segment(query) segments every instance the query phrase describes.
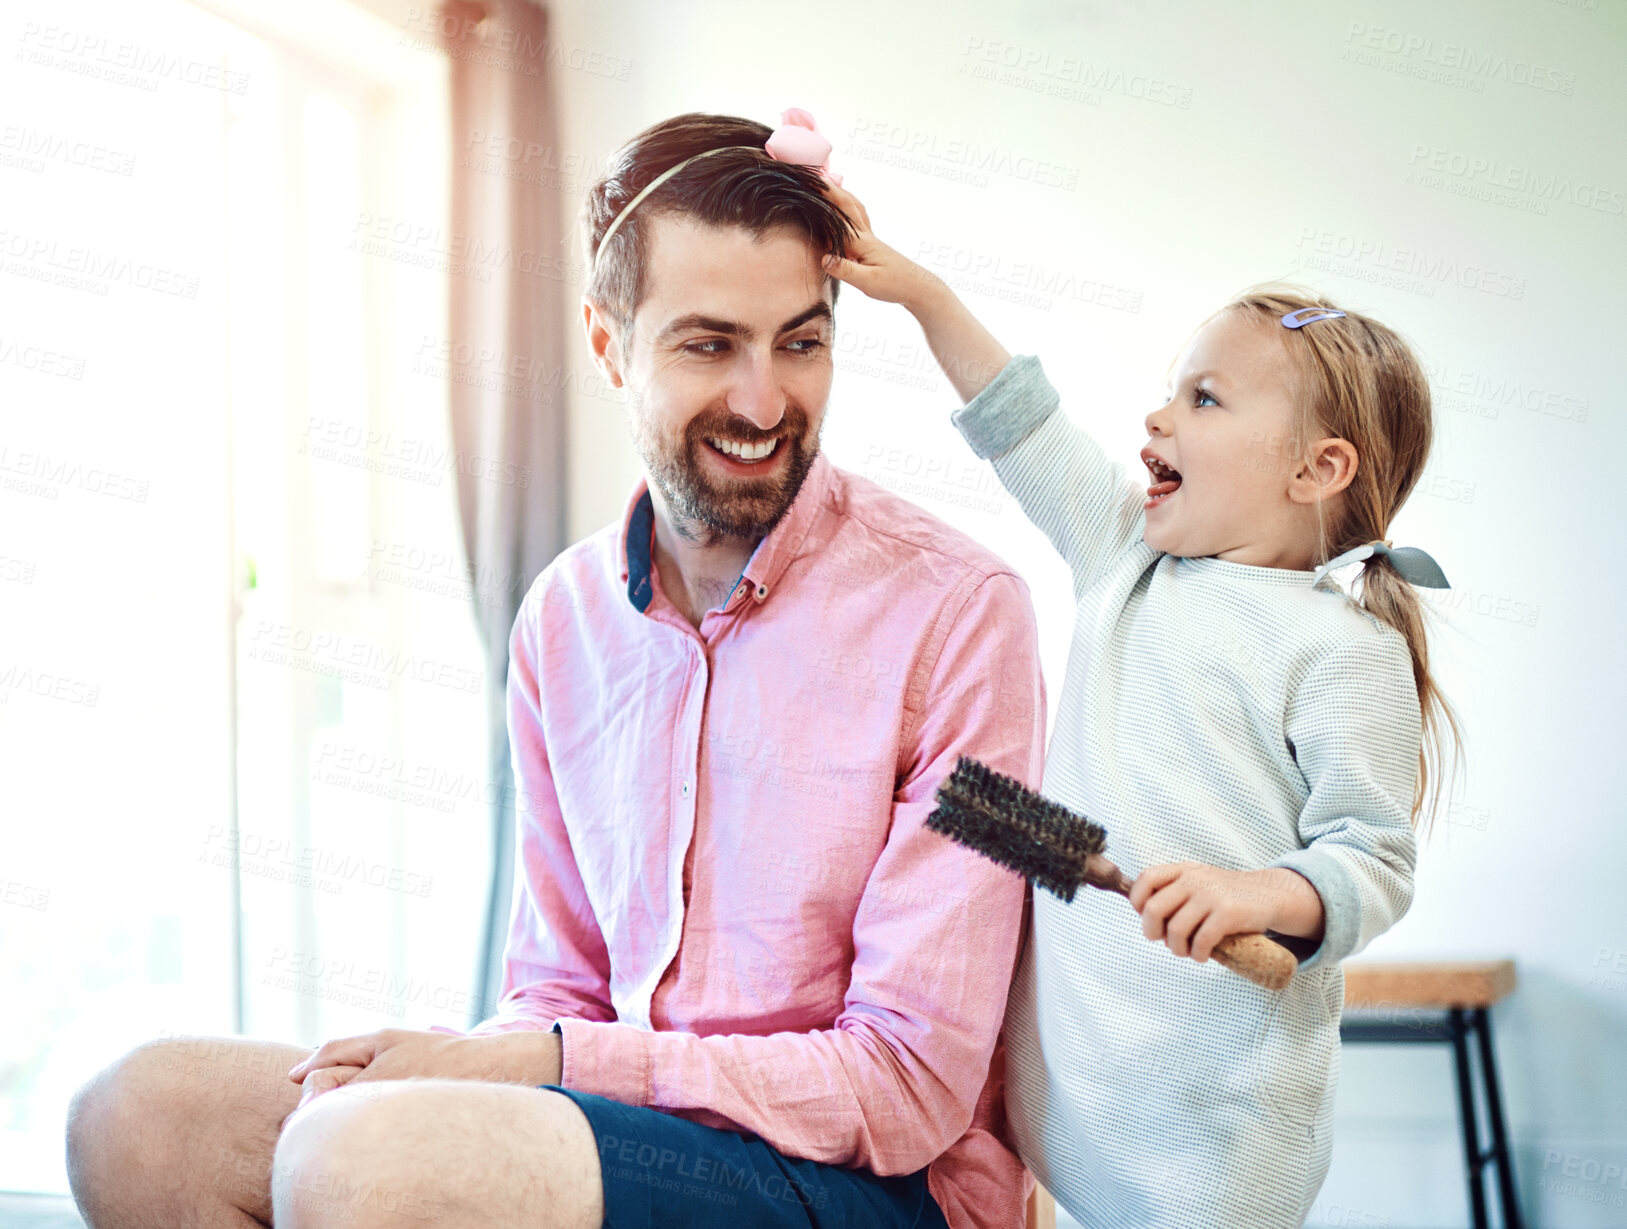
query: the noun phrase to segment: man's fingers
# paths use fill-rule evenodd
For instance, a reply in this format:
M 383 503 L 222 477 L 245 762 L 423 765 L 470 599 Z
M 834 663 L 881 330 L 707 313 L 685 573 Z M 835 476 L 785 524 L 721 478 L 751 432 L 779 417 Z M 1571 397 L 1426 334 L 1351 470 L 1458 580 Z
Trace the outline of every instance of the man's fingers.
M 321 1047 L 316 1048 L 309 1055 L 289 1071 L 289 1078 L 295 1082 L 301 1082 L 309 1069 L 309 1065 L 316 1057 Z
M 308 1076 L 307 1083 L 316 1085 L 316 1091 L 326 1091 L 347 1083 L 362 1071 L 360 1067 L 349 1065 L 338 1065 L 319 1069 Z
M 363 1071 L 363 1067 L 348 1065 L 337 1065 L 315 1069 L 305 1079 L 300 1104 L 303 1105 L 321 1094 L 342 1086 L 354 1079 Z
M 328 1041 L 289 1071 L 289 1078 L 295 1082 L 300 1082 L 314 1070 L 341 1065 L 364 1067 L 373 1059 L 380 1047 L 382 1034 L 375 1033 Z

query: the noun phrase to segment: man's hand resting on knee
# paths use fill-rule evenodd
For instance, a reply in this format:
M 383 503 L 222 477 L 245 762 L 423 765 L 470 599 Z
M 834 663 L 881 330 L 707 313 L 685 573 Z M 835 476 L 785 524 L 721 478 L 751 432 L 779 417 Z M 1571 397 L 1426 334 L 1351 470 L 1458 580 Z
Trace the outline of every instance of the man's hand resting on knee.
M 561 1037 L 555 1032 L 526 1030 L 475 1036 L 453 1036 L 431 1031 L 387 1029 L 371 1033 L 328 1041 L 288 1072 L 292 1082 L 304 1084 L 301 1106 L 322 1093 L 351 1082 L 419 1077 L 458 1079 L 531 1085 L 558 1084 L 562 1073 Z

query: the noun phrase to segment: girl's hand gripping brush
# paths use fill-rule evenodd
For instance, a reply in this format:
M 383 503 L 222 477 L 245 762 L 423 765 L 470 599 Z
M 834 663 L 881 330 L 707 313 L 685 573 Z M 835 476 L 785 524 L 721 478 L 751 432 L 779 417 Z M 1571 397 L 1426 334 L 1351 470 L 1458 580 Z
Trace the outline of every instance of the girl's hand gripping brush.
M 926 818 L 925 825 L 1017 872 L 1068 902 L 1081 884 L 1116 892 L 1128 897 L 1131 883 L 1104 854 L 1106 830 L 971 757 L 962 756 L 937 792 L 938 807 Z M 1270 991 L 1286 987 L 1299 963 L 1293 953 L 1264 934 L 1232 934 L 1218 943 L 1211 954 L 1221 965 Z

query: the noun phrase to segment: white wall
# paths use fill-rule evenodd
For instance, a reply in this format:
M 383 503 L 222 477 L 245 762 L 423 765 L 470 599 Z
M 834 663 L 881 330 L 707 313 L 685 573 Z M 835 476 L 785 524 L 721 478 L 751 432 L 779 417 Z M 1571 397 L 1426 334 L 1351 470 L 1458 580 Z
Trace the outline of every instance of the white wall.
M 1627 809 L 1607 773 L 1622 733 L 1616 466 L 1627 439 L 1615 404 L 1623 313 L 1615 296 L 1627 273 L 1627 89 L 1621 72 L 1627 29 L 1619 1 L 1326 5 L 851 3 L 788 7 L 695 0 L 688 3 L 565 3 L 558 20 L 565 124 L 557 171 L 574 204 L 605 153 L 646 124 L 687 109 L 732 112 L 773 122 L 783 106 L 809 108 L 838 146 L 835 160 L 889 242 L 948 273 L 1011 349 L 1039 353 L 1072 414 L 1132 463 L 1165 368 L 1192 325 L 1239 288 L 1273 277 L 1300 279 L 1398 327 L 1419 346 L 1437 387 L 1438 442 L 1429 477 L 1395 524 L 1394 540 L 1429 548 L 1455 584 L 1436 644 L 1440 678 L 1466 719 L 1469 761 L 1457 808 L 1424 850 L 1413 912 L 1369 951 L 1376 958 L 1508 955 L 1518 960 L 1521 988 L 1494 1016 L 1524 1205 L 1539 1226 L 1605 1226 L 1627 1213 L 1627 909 L 1622 898 Z M 1063 569 L 946 423 L 955 402 L 906 316 L 847 292 L 840 307 L 839 373 L 824 441 L 835 462 L 892 485 L 1003 552 L 1031 580 L 1053 698 L 1060 686 L 1070 613 Z M 1466 1220 L 1449 1068 L 1445 1052 L 1353 1047 L 1345 1055 L 1335 1163 L 1315 1219 L 1330 1224 L 1450 1225 Z M 602 397 L 578 353 L 572 425 L 573 531 L 581 535 L 615 518 L 638 471 L 616 401 Z

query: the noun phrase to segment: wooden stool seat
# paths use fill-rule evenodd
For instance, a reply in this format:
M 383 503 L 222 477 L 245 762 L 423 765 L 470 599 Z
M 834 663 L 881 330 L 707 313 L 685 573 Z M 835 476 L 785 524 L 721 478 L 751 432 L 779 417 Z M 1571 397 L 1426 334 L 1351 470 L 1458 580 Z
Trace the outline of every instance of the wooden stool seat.
M 1356 963 L 1345 967 L 1345 1006 L 1347 1010 L 1377 1010 L 1398 1006 L 1440 1009 L 1489 1007 L 1507 996 L 1515 989 L 1515 965 L 1511 959 L 1469 962 L 1399 963 Z
M 1489 1008 L 1513 992 L 1516 982 L 1514 961 L 1505 959 L 1470 962 L 1398 963 L 1354 963 L 1345 966 L 1345 1014 L 1340 1031 L 1344 1042 L 1407 1044 L 1446 1043 L 1453 1049 L 1470 1212 L 1475 1229 L 1488 1227 L 1485 1185 L 1488 1172 L 1493 1177 L 1506 1229 L 1521 1229 L 1492 1041 Z M 1469 1042 L 1474 1037 L 1479 1058 L 1480 1096 L 1486 1110 L 1489 1146 L 1483 1150 Z

